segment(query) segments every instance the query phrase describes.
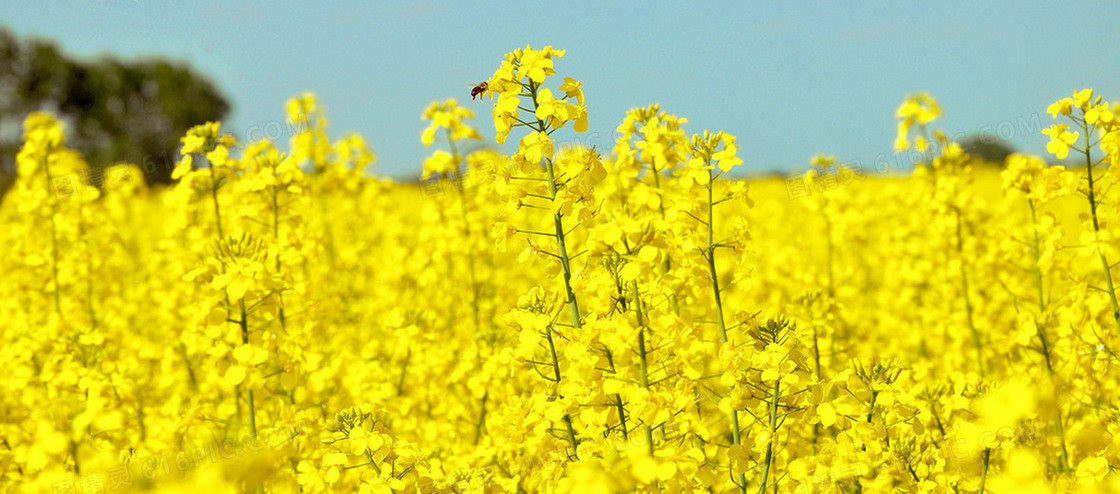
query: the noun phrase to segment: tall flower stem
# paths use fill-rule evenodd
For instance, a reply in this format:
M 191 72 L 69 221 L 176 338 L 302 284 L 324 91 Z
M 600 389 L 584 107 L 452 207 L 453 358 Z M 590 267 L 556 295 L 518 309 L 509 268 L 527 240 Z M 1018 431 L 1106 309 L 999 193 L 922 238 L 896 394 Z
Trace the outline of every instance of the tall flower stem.
M 1092 145 L 1089 124 L 1080 118 L 1079 122 L 1083 131 L 1085 142 L 1085 147 L 1082 151 L 1085 157 L 1086 169 L 1088 180 L 1088 198 L 1094 232 L 1099 238 L 1100 228 L 1098 216 L 1098 200 L 1096 196 L 1093 172 L 1094 164 L 1092 160 L 1090 150 Z M 1117 327 L 1120 328 L 1120 308 L 1115 291 L 1114 283 L 1111 273 L 1109 264 L 1104 253 L 1097 241 L 1096 248 L 1101 264 L 1113 313 L 1112 314 Z
M 972 341 L 974 346 L 979 374 L 982 379 L 985 375 L 985 370 L 983 360 L 982 346 L 981 337 L 975 325 L 972 302 L 970 297 L 968 276 L 964 264 L 964 259 L 963 240 L 964 242 L 962 212 L 958 207 L 954 207 L 956 219 L 956 247 L 959 258 L 959 273 L 962 286 L 962 296 L 965 304 L 967 321 L 971 333 Z
M 660 216 L 662 220 L 667 220 L 667 216 L 664 203 L 664 197 L 660 179 L 661 171 L 656 166 L 656 164 L 651 162 L 650 166 L 655 188 L 659 197 L 658 206 Z M 674 315 L 680 315 L 680 309 L 678 297 L 675 293 L 669 295 Z M 670 254 L 666 253 L 663 263 L 663 273 L 667 275 L 670 273 L 672 266 L 672 258 Z
M 468 245 L 467 252 L 467 262 L 471 295 L 471 305 L 474 334 L 479 336 L 481 329 L 480 300 L 480 287 L 477 280 L 476 263 L 473 249 L 470 244 L 472 235 L 470 225 L 469 211 L 464 183 L 464 177 L 459 164 L 457 160 L 461 160 L 456 143 L 449 128 L 445 128 L 445 134 L 451 154 L 456 161 L 456 168 L 451 178 L 457 189 L 459 206 L 462 219 L 462 230 L 463 238 Z M 474 439 L 474 444 L 477 444 L 485 427 L 486 407 L 488 396 L 488 392 L 481 398 L 479 417 L 476 423 Z
M 986 481 L 989 469 L 990 461 L 991 449 L 987 447 L 984 451 L 982 476 L 980 480 L 979 491 L 978 489 L 979 494 L 983 494 L 985 490 Z
M 469 277 L 472 297 L 471 301 L 472 309 L 472 317 L 475 334 L 480 331 L 480 310 L 479 305 L 480 295 L 477 280 L 475 261 L 473 250 L 469 246 L 467 250 Z M 457 188 L 460 210 L 463 222 L 463 237 L 469 244 L 471 236 L 470 225 L 468 214 L 468 208 L 462 174 L 457 168 L 452 178 Z M 455 159 L 459 159 L 458 150 L 450 129 L 444 128 L 446 135 L 450 152 Z
M 647 390 L 649 389 L 649 383 L 648 356 L 645 336 L 646 330 L 645 316 L 640 296 L 638 280 L 633 280 L 633 304 L 637 320 L 637 324 L 639 329 L 638 337 L 639 357 L 639 383 L 641 387 Z M 649 424 L 644 424 L 644 430 L 648 451 L 650 455 L 654 454 L 655 448 L 653 440 L 652 429 Z
M 709 178 L 706 186 L 708 195 L 707 206 L 707 222 L 706 220 L 708 242 L 704 249 L 703 253 L 708 263 L 709 273 L 717 315 L 717 323 L 720 335 L 721 346 L 728 343 L 727 331 L 723 312 L 723 308 L 715 255 L 717 246 L 714 234 L 714 203 L 713 184 L 715 176 L 711 168 L 711 159 L 708 157 L 705 164 L 708 168 L 708 174 Z M 732 445 L 741 445 L 741 429 L 737 410 L 732 409 L 730 415 L 732 439 Z M 739 473 L 737 484 L 741 494 L 746 494 L 746 479 L 744 473 Z
M 571 284 L 572 272 L 567 247 L 567 241 L 562 212 L 558 211 L 553 215 L 554 237 L 557 244 L 557 256 L 561 264 L 565 290 L 572 326 L 577 329 L 582 328 L 582 318 L 578 303 Z M 558 189 L 553 160 L 547 156 L 545 160 L 550 199 L 554 201 L 558 194 Z M 573 456 L 578 459 L 577 440 L 570 415 L 565 413 L 564 420 L 573 452 Z M 561 377 L 552 334 L 552 328 L 548 328 L 548 341 L 554 365 L 556 382 L 559 383 Z M 538 107 L 537 98 L 538 84 L 531 81 L 528 85 L 529 95 L 533 103 L 534 114 Z M 548 131 L 543 120 L 537 119 L 531 129 L 542 133 Z
M 282 277 L 282 267 L 279 253 L 283 251 L 280 241 L 279 228 L 279 206 L 278 201 L 279 187 L 273 187 L 271 190 L 272 227 L 274 237 L 277 243 L 277 255 L 275 261 L 275 266 L 277 277 Z M 282 330 L 286 330 L 286 321 L 283 294 L 278 291 L 277 296 L 280 303 L 278 314 L 279 319 Z
M 772 438 L 777 433 L 778 427 L 778 412 L 780 396 L 780 380 L 776 380 L 772 392 L 769 414 L 769 426 Z M 769 475 L 773 461 L 773 440 L 767 444 L 764 462 L 758 494 L 764 494 L 767 484 Z
M 239 299 L 240 318 L 238 322 L 241 329 L 242 343 L 249 344 L 249 335 L 247 319 L 247 312 L 244 297 Z M 248 398 L 250 437 L 255 440 L 257 436 L 255 413 L 254 393 L 251 389 L 247 391 Z
M 1039 266 L 1040 256 L 1040 245 L 1036 209 L 1033 199 L 1028 199 L 1031 215 L 1034 245 L 1033 247 L 1036 285 L 1038 293 L 1038 301 L 1040 320 L 1036 327 L 1038 336 L 1040 340 L 1047 370 L 1052 383 L 1055 387 L 1055 394 L 1057 394 L 1051 351 L 1043 322 L 1046 306 L 1043 283 L 1043 274 Z M 1055 419 L 1058 430 L 1061 449 L 1061 457 L 1059 466 L 1062 471 L 1068 471 L 1069 463 L 1063 420 L 1060 405 L 1055 408 Z
M 224 238 L 218 195 L 219 184 L 216 175 L 215 169 L 212 162 L 208 159 L 207 163 L 211 180 L 211 184 L 210 191 L 215 214 L 216 226 L 219 238 Z

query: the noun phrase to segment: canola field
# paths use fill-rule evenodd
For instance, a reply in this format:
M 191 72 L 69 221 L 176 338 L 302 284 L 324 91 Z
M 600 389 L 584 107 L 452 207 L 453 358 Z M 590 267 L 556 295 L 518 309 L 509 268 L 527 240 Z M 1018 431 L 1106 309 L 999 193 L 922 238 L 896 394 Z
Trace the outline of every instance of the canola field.
M 899 106 L 896 148 L 923 157 L 911 174 L 889 176 L 851 169 L 828 155 L 806 156 L 812 171 L 794 178 L 732 179 L 755 142 L 697 128 L 654 104 L 619 117 L 618 138 L 612 150 L 560 146 L 550 134 L 558 128 L 585 130 L 592 101 L 562 68 L 563 50 L 514 50 L 476 93 L 483 103 L 434 102 L 422 115 L 430 124 L 420 140 L 432 149 L 421 185 L 396 183 L 365 172 L 376 158 L 360 136 L 330 137 L 325 112 L 309 93 L 288 102 L 287 117 L 300 131 L 288 142 L 237 142 L 216 123 L 200 125 L 184 137 L 173 186 L 148 189 L 137 165 L 119 164 L 94 175 L 80 154 L 67 148 L 63 124 L 41 112 L 27 118 L 16 183 L 0 205 L 0 326 L 0 484 L 4 492 L 102 493 L 123 492 L 399 492 L 526 493 L 549 492 L 953 493 L 1120 492 L 1120 311 L 1116 296 L 1120 162 L 1120 126 L 1109 103 L 1086 88 L 1050 105 L 1050 153 L 1076 159 L 1077 167 L 1047 166 L 1042 157 L 1012 155 L 1002 169 L 981 165 L 937 129 L 943 111 L 929 94 L 912 94 Z M 471 107 L 493 111 L 495 143 L 518 143 L 512 156 L 483 149 Z

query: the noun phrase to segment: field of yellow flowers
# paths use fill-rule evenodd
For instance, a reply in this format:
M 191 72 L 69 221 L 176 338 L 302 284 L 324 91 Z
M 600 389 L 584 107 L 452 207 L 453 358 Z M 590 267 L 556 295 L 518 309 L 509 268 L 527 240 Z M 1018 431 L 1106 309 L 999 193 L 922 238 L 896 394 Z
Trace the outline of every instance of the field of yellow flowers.
M 239 143 L 211 122 L 185 135 L 173 187 L 148 190 L 134 164 L 106 168 L 97 188 L 81 155 L 66 147 L 63 125 L 45 113 L 27 118 L 17 184 L 0 203 L 0 326 L 0 484 L 5 492 L 104 493 L 121 492 L 772 492 L 1120 492 L 1120 313 L 1112 271 L 1119 260 L 1120 126 L 1109 104 L 1087 89 L 1052 104 L 1049 152 L 1087 165 L 1069 170 L 1015 154 L 1002 172 L 981 167 L 933 125 L 943 112 L 926 93 L 908 97 L 899 109 L 896 147 L 924 157 L 911 176 L 865 176 L 822 154 L 811 158 L 811 173 L 792 179 L 728 180 L 752 145 L 721 132 L 685 133 L 686 121 L 653 105 L 624 115 L 613 150 L 560 146 L 550 135 L 559 128 L 587 129 L 588 111 L 579 80 L 555 76 L 562 51 L 547 48 L 506 54 L 481 96 L 494 117 L 496 142 L 519 142 L 512 156 L 480 149 L 472 111 L 450 99 L 426 108 L 422 142 L 433 149 L 420 186 L 395 183 L 364 173 L 376 157 L 358 135 L 330 140 L 324 111 L 310 94 L 289 101 L 286 116 L 299 130 L 284 153 L 271 142 Z

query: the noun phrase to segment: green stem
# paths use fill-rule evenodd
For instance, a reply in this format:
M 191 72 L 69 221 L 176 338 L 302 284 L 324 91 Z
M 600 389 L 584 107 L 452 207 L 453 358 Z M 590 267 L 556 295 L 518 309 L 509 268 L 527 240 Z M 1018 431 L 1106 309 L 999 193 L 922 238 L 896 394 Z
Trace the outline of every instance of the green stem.
M 372 455 L 368 447 L 364 452 L 364 453 L 369 462 L 369 465 L 371 465 L 375 472 L 379 475 L 382 473 L 380 468 L 377 464 Z
M 820 361 L 820 356 L 818 330 L 812 308 L 812 301 L 809 304 L 809 311 L 810 323 L 813 329 L 813 354 L 815 366 L 815 375 L 817 382 L 821 382 L 823 378 Z M 820 423 L 816 422 L 813 427 L 812 448 L 813 455 L 816 451 L 820 435 Z
M 567 252 L 565 231 L 563 227 L 562 213 L 558 210 L 553 217 L 553 223 L 557 245 L 558 257 L 561 263 L 566 294 L 573 326 L 578 329 L 582 327 L 581 314 L 576 297 L 571 286 L 571 276 L 570 259 Z M 558 193 L 558 185 L 556 180 L 553 160 L 549 157 L 545 158 L 550 200 L 554 201 Z M 537 100 L 538 83 L 530 83 L 530 96 L 533 102 L 534 113 L 538 107 Z M 541 132 L 546 132 L 546 126 L 544 122 L 538 119 L 534 130 Z
M 818 339 L 818 329 L 814 324 L 813 331 L 813 349 L 815 368 L 815 372 L 817 380 L 820 381 L 823 379 L 820 362 L 820 353 Z
M 271 196 L 272 200 L 273 224 L 273 229 L 274 237 L 277 243 L 277 254 L 275 262 L 276 275 L 282 277 L 282 268 L 280 260 L 280 254 L 283 250 L 280 244 L 279 227 L 279 212 L 278 195 L 279 191 L 274 186 Z M 283 293 L 278 292 L 277 294 L 280 305 L 278 315 L 282 330 L 286 330 L 286 321 L 283 297 Z
M 714 178 L 711 170 L 708 169 L 709 177 L 707 188 L 708 195 L 707 208 L 708 245 L 705 250 L 717 313 L 718 326 L 720 333 L 720 343 L 726 343 L 728 341 L 723 311 L 720 286 L 716 266 L 715 254 L 714 219 L 713 182 Z M 706 164 L 710 166 L 710 158 Z
M 1044 293 L 1043 274 L 1039 266 L 1040 258 L 1040 243 L 1035 205 L 1033 200 L 1028 198 L 1028 204 L 1030 208 L 1032 223 L 1034 246 L 1033 252 L 1034 256 L 1035 276 L 1036 286 L 1038 294 L 1039 315 L 1042 317 L 1046 310 L 1046 306 Z M 1037 332 L 1042 344 L 1043 353 L 1048 372 L 1053 376 L 1053 369 L 1047 336 L 1041 324 L 1037 325 Z
M 244 297 L 239 299 L 240 316 L 239 323 L 241 329 L 242 343 L 249 344 L 249 335 L 247 323 L 247 314 Z M 248 390 L 249 419 L 250 435 L 253 439 L 257 439 L 257 433 L 255 415 L 255 410 L 254 395 L 252 390 Z
M 558 386 L 561 380 L 561 374 L 558 362 L 558 358 L 552 334 L 552 328 L 546 328 L 546 338 L 548 343 L 554 374 L 554 381 Z M 563 419 L 566 425 L 568 435 L 568 439 L 572 447 L 574 457 L 578 460 L 578 444 L 574 430 L 572 426 L 570 415 L 565 414 Z
M 482 396 L 479 418 L 476 424 L 473 444 L 477 445 L 480 439 L 485 423 L 485 419 L 487 410 L 486 407 L 488 396 L 488 390 L 485 390 L 483 398 Z
M 467 251 L 469 275 L 472 295 L 472 313 L 475 335 L 480 331 L 480 313 L 479 302 L 480 298 L 479 287 L 477 282 L 475 262 L 473 250 L 468 246 Z M 459 171 L 459 164 L 456 162 L 456 170 L 452 178 L 457 187 L 459 198 L 459 204 L 463 222 L 463 235 L 464 241 L 469 243 L 471 235 L 466 198 L 462 175 Z M 452 156 L 458 160 L 459 156 L 455 142 L 452 138 L 450 129 L 444 129 Z
M 70 442 L 70 452 L 73 458 L 74 462 L 74 473 L 77 475 L 81 475 L 80 463 L 79 454 L 79 447 L 78 442 L 72 439 Z
M 577 460 L 579 459 L 578 452 L 576 448 L 577 442 L 574 429 L 572 423 L 571 415 L 565 414 L 563 420 L 565 423 L 569 441 L 572 445 L 573 449 L 573 457 Z
M 728 340 L 722 304 L 721 293 L 716 266 L 715 253 L 716 249 L 714 231 L 714 206 L 713 187 L 714 177 L 711 167 L 711 161 L 710 157 L 706 159 L 705 165 L 709 167 L 708 171 L 709 177 L 707 188 L 708 195 L 707 210 L 708 244 L 705 249 L 705 256 L 708 262 L 709 271 L 717 314 L 717 322 L 720 333 L 720 344 L 727 344 Z M 741 429 L 737 410 L 732 409 L 730 414 L 732 433 L 732 445 L 741 445 Z M 741 494 L 746 494 L 746 481 L 744 473 L 739 473 L 737 483 Z
M 667 219 L 664 203 L 664 198 L 660 183 L 660 170 L 657 169 L 655 164 L 651 162 L 650 165 L 655 187 L 659 198 L 658 205 L 660 214 L 662 221 Z M 675 315 L 680 315 L 679 301 L 675 292 L 669 295 L 673 311 Z M 671 271 L 672 265 L 672 260 L 671 255 L 667 253 L 663 263 L 663 271 L 666 275 Z
M 982 476 L 980 482 L 979 490 L 979 494 L 983 494 L 985 491 L 985 487 L 987 475 L 989 470 L 991 449 L 987 447 L 984 451 L 983 465 Z
M 253 390 L 248 390 L 249 419 L 250 433 L 250 437 L 255 440 L 257 436 L 254 394 Z
M 571 279 L 572 273 L 566 245 L 566 238 L 562 220 L 562 213 L 557 211 L 553 219 L 558 252 L 563 272 L 563 277 L 572 324 L 577 329 L 582 327 L 579 305 L 571 285 Z M 554 201 L 557 194 L 557 185 L 555 179 L 553 163 L 551 159 L 546 159 L 549 186 L 551 195 Z
M 866 423 L 871 423 L 873 419 L 874 410 L 879 392 L 865 383 L 866 388 L 871 392 L 866 419 Z M 862 483 L 857 478 L 855 481 L 856 493 L 862 493 Z M 887 437 L 887 447 L 889 447 L 889 434 Z M 866 446 L 864 446 L 862 450 L 866 450 Z
M 177 347 L 178 353 L 182 358 L 187 371 L 190 385 L 189 389 L 192 391 L 197 391 L 198 385 L 196 376 L 189 356 L 186 349 L 185 344 L 180 341 Z
M 1097 211 L 1097 201 L 1095 197 L 1095 190 L 1093 172 L 1093 166 L 1090 149 L 1091 143 L 1089 125 L 1083 120 L 1080 121 L 1084 133 L 1085 139 L 1085 148 L 1083 152 L 1085 159 L 1089 185 L 1088 195 L 1094 231 L 1099 237 L 1100 229 Z M 1099 243 L 1097 243 L 1097 252 L 1101 262 L 1103 274 L 1104 273 L 1114 318 L 1117 327 L 1120 328 L 1120 304 L 1117 299 L 1114 284 L 1109 265 Z
M 958 207 L 953 207 L 956 214 L 956 245 L 959 258 L 959 270 L 962 286 L 962 293 L 965 305 L 967 320 L 975 350 L 978 369 L 980 377 L 984 379 L 985 373 L 983 359 L 981 337 L 974 323 L 973 307 L 970 298 L 968 277 L 964 266 L 963 237 L 962 226 L 963 222 L 962 213 Z
M 239 430 L 244 423 L 243 417 L 242 396 L 241 390 L 243 385 L 237 384 L 235 387 L 236 418 L 236 423 Z
M 401 367 L 400 376 L 398 379 L 396 396 L 401 396 L 403 392 L 403 388 L 405 380 L 407 374 L 407 370 L 410 362 L 411 352 L 411 347 L 409 347 L 407 351 Z
M 1040 241 L 1039 237 L 1036 210 L 1033 199 L 1027 198 L 1031 214 L 1034 243 L 1034 259 L 1035 273 L 1040 319 L 1036 327 L 1038 336 L 1040 340 L 1047 370 L 1054 388 L 1056 398 L 1058 393 L 1047 335 L 1043 324 L 1046 305 L 1044 294 L 1043 274 L 1039 265 L 1040 257 Z M 1068 450 L 1067 452 L 1064 427 L 1060 405 L 1055 411 L 1061 449 L 1060 467 L 1061 471 L 1068 471 L 1069 467 Z
M 211 188 L 210 190 L 215 213 L 217 230 L 219 238 L 224 238 L 219 204 L 218 193 L 219 186 L 215 171 L 213 164 L 209 159 L 207 163 L 211 180 Z
M 769 416 L 770 440 L 767 445 L 766 451 L 758 494 L 764 494 L 767 483 L 773 459 L 773 440 L 778 428 L 778 409 L 780 397 L 780 379 L 775 381 L 773 391 Z
M 637 319 L 637 324 L 639 328 L 639 338 L 638 342 L 639 350 L 639 383 L 641 387 L 647 389 L 649 388 L 647 351 L 645 337 L 645 319 L 640 297 L 638 280 L 633 280 L 633 288 L 634 300 L 633 305 Z M 655 451 L 651 426 L 645 423 L 644 430 L 649 454 L 653 455 Z
M 624 405 L 622 401 L 621 395 L 616 393 L 614 396 L 615 400 L 615 405 L 619 419 L 619 426 L 624 440 L 628 440 L 628 430 Z
M 553 217 L 553 223 L 557 245 L 557 254 L 562 266 L 564 284 L 568 303 L 572 326 L 578 329 L 582 327 L 581 315 L 577 300 L 571 285 L 571 279 L 572 273 L 566 243 L 566 237 L 562 219 L 562 213 L 558 210 Z M 545 159 L 550 198 L 554 201 L 558 193 L 558 187 L 555 176 L 554 164 L 551 158 L 546 157 Z M 578 459 L 577 442 L 570 415 L 565 414 L 564 418 L 574 457 Z M 553 340 L 550 327 L 547 332 L 549 346 L 552 354 L 556 383 L 560 383 L 560 373 Z M 537 97 L 538 83 L 530 82 L 529 89 L 534 111 L 538 108 Z M 546 131 L 545 123 L 538 119 L 536 123 L 536 130 L 541 133 Z
M 219 239 L 225 241 L 222 224 L 218 194 L 219 187 L 213 163 L 207 158 L 207 164 L 211 180 L 211 196 L 215 214 L 216 226 Z M 243 344 L 248 343 L 247 317 L 243 297 L 239 300 L 241 317 L 238 323 L 241 327 Z M 241 387 L 239 383 L 235 388 L 235 393 L 238 425 L 242 423 Z M 256 438 L 255 425 L 255 410 L 253 410 L 253 395 L 250 390 L 248 393 L 250 409 L 250 429 L 252 436 Z M 227 291 L 225 298 L 228 318 L 230 311 L 229 297 Z M 221 270 L 225 273 L 225 266 L 223 262 Z

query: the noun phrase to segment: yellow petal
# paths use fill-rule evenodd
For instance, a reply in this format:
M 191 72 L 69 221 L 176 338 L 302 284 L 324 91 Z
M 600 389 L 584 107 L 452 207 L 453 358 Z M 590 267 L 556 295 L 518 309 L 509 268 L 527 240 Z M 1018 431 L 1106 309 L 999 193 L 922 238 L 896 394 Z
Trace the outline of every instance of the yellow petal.
M 247 375 L 247 371 L 246 368 L 240 365 L 231 365 L 224 375 L 224 381 L 227 386 L 235 386 L 241 384 L 245 379 Z
M 826 427 L 831 426 L 836 423 L 837 417 L 835 408 L 830 403 L 822 403 L 817 406 L 817 414 L 821 424 Z

